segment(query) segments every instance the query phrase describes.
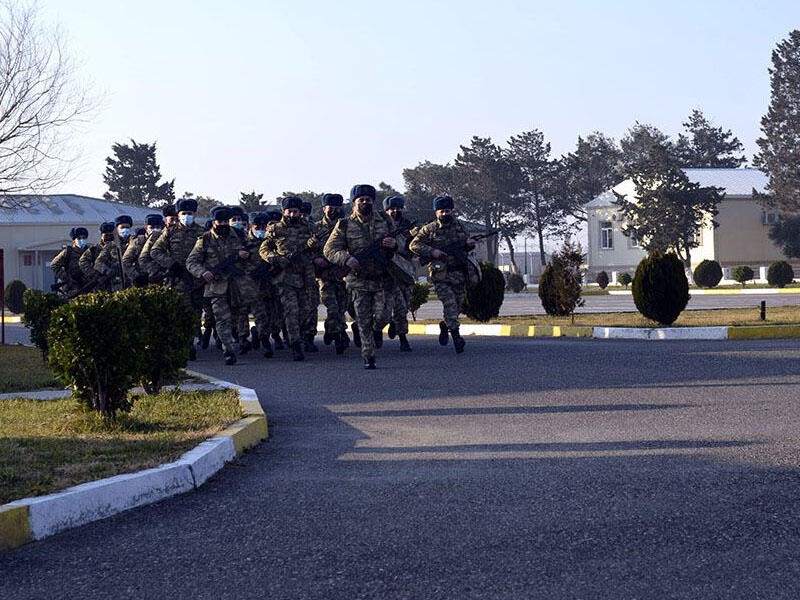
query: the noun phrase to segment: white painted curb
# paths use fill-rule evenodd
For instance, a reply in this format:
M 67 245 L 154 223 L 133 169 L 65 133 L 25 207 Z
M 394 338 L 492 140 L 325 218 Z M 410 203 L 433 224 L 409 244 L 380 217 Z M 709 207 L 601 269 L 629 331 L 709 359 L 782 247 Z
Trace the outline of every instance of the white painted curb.
M 724 340 L 728 338 L 728 327 L 703 327 L 671 328 L 636 328 L 614 327 L 594 327 L 592 336 L 599 339 L 630 339 L 653 340 L 682 340 L 699 339 L 708 340 Z

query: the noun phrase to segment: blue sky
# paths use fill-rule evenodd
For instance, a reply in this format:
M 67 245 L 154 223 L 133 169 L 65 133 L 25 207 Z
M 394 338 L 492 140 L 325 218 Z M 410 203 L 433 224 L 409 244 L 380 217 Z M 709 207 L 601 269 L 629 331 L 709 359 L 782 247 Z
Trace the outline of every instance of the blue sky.
M 84 155 L 74 178 L 55 191 L 101 196 L 106 189 L 101 178 L 113 142 L 157 142 L 162 177 L 176 180 L 176 193 L 190 192 L 234 204 L 242 191 L 256 190 L 271 199 L 286 191 L 348 192 L 352 184 L 387 182 L 403 190 L 402 170 L 426 161 L 449 163 L 473 135 L 488 136 L 502 145 L 510 136 L 536 128 L 542 131 L 557 156 L 574 149 L 577 138 L 598 130 L 618 140 L 636 121 L 651 124 L 674 137 L 693 107 L 740 138 L 751 158 L 769 100 L 769 58 L 776 44 L 800 25 L 800 2 L 708 1 L 485 1 L 323 2 L 270 0 L 218 2 L 174 0 L 39 0 L 42 17 L 61 26 L 81 73 L 103 99 L 103 107 L 75 138 Z

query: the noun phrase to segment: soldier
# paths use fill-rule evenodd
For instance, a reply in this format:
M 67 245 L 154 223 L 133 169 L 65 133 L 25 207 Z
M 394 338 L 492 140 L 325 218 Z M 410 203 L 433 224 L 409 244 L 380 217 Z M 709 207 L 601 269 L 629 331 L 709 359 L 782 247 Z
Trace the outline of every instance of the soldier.
M 147 274 L 150 283 L 159 284 L 163 283 L 166 278 L 167 271 L 153 260 L 151 253 L 152 245 L 160 236 L 160 232 L 156 235 L 148 236 L 138 256 L 138 263 L 142 272 Z M 174 205 L 168 204 L 162 208 L 163 230 L 175 226 L 178 222 L 177 212 Z
M 134 285 L 138 287 L 145 287 L 150 281 L 150 277 L 148 273 L 141 264 L 140 257 L 147 242 L 158 237 L 163 229 L 164 225 L 164 220 L 161 214 L 148 214 L 145 219 L 145 227 L 142 234 L 138 234 L 128 244 L 122 258 L 122 268 L 128 280 Z
M 85 291 L 90 291 L 94 289 L 102 275 L 102 274 L 95 270 L 95 263 L 105 245 L 113 242 L 115 226 L 115 222 L 103 222 L 99 227 L 100 239 L 98 244 L 89 246 L 79 259 L 79 266 L 87 283 L 84 287 Z
M 123 271 L 122 258 L 128 244 L 132 231 L 133 219 L 128 215 L 120 215 L 114 220 L 115 226 L 113 241 L 105 245 L 95 261 L 94 267 L 96 271 L 100 273 L 103 280 L 108 282 L 108 288 L 113 291 L 122 290 L 129 286 L 130 282 Z
M 341 269 L 323 258 L 325 262 L 320 265 L 317 261 L 317 280 L 321 301 L 326 310 L 323 340 L 326 346 L 334 342 L 336 354 L 342 354 L 350 342 L 346 335 L 346 327 L 345 314 L 348 302 L 348 296 L 345 284 L 341 275 Z M 323 246 L 329 238 L 332 231 L 342 216 L 343 197 L 339 194 L 326 193 L 321 197 L 323 218 L 316 223 L 317 237 Z
M 191 274 L 186 268 L 186 259 L 193 248 L 197 240 L 203 233 L 203 227 L 195 222 L 195 214 L 198 206 L 196 200 L 183 198 L 176 203 L 178 222 L 175 226 L 165 228 L 150 249 L 150 255 L 154 262 L 167 272 L 167 284 L 180 293 L 186 303 L 194 309 L 197 317 L 198 335 L 203 299 L 203 293 L 202 284 L 197 286 Z M 196 349 L 192 341 L 189 356 L 193 361 L 196 357 Z
M 439 343 L 444 346 L 448 344 L 448 329 L 452 338 L 456 353 L 463 353 L 466 342 L 460 334 L 459 316 L 466 292 L 467 279 L 464 265 L 459 265 L 456 259 L 441 250 L 445 246 L 462 243 L 465 250 L 473 250 L 477 243 L 467 233 L 464 227 L 456 218 L 454 212 L 454 202 L 452 197 L 444 195 L 435 197 L 433 203 L 436 219 L 421 228 L 410 244 L 410 249 L 424 261 L 429 261 L 429 279 L 433 282 L 435 291 L 442 303 L 444 320 L 440 322 Z
M 388 337 L 392 340 L 397 334 L 401 351 L 412 351 L 407 339 L 408 329 L 408 322 L 407 317 L 410 301 L 414 286 L 413 264 L 411 262 L 414 257 L 408 246 L 417 231 L 412 222 L 403 216 L 403 211 L 405 207 L 405 199 L 399 195 L 394 195 L 386 198 L 383 203 L 384 212 L 390 217 L 393 229 L 404 231 L 398 237 L 398 249 L 394 260 L 399 262 L 402 260 L 405 267 L 401 277 L 394 277 L 386 291 L 387 319 L 390 319 L 388 331 Z
M 397 246 L 396 240 L 390 236 L 390 224 L 388 219 L 381 211 L 372 211 L 377 190 L 371 185 L 361 184 L 353 187 L 350 194 L 354 209 L 350 217 L 339 221 L 325 244 L 324 257 L 334 265 L 347 266 L 350 270 L 345 279 L 347 289 L 351 296 L 361 337 L 361 354 L 364 360 L 364 369 L 376 369 L 375 348 L 382 347 L 382 329 L 386 325 L 385 312 L 385 288 L 390 278 L 387 269 L 388 263 Z
M 284 340 L 288 340 L 288 333 L 286 329 L 280 296 L 277 285 L 271 276 L 266 283 L 267 289 L 266 293 L 267 303 L 267 312 L 271 317 L 271 334 L 275 351 L 284 349 Z M 280 221 L 282 217 L 282 211 L 280 206 L 274 206 L 270 205 L 265 207 L 263 213 L 267 218 L 268 225 L 272 223 L 276 223 Z
M 80 268 L 79 263 L 80 258 L 87 248 L 88 230 L 84 227 L 75 227 L 70 230 L 71 244 L 63 249 L 51 262 L 51 268 L 58 283 L 52 287 L 66 297 L 71 298 L 78 294 L 86 283 L 84 275 Z
M 280 297 L 293 360 L 298 361 L 304 360 L 304 355 L 301 336 L 301 320 L 308 310 L 308 293 L 306 289 L 306 271 L 310 264 L 310 242 L 313 247 L 311 226 L 301 220 L 300 211 L 302 199 L 296 196 L 289 196 L 282 199 L 282 216 L 280 221 L 269 225 L 259 252 L 261 256 L 278 274 L 275 278 Z
M 210 298 L 217 332 L 223 344 L 225 364 L 232 365 L 237 362 L 236 353 L 239 348 L 233 332 L 233 314 L 238 308 L 237 303 L 240 295 L 239 282 L 243 277 L 242 262 L 249 258 L 250 253 L 244 249 L 241 238 L 232 232 L 229 224 L 230 214 L 228 207 L 218 206 L 212 210 L 212 228 L 197 240 L 186 260 L 186 268 L 195 277 L 205 281 L 204 297 Z

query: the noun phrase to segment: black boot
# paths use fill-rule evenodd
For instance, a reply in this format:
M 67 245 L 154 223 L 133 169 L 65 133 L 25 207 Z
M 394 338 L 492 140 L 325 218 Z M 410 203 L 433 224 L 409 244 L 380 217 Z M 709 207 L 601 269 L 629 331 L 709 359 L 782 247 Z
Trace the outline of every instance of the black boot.
M 351 327 L 353 334 L 353 343 L 355 347 L 360 348 L 361 346 L 361 339 L 359 329 L 357 323 L 353 321 Z
M 348 345 L 347 340 L 347 335 L 343 332 L 339 332 L 341 333 L 336 334 L 335 342 L 335 350 L 337 355 L 343 354 Z
M 446 346 L 448 343 L 448 329 L 444 321 L 440 321 L 439 325 L 440 331 L 438 338 L 439 345 Z
M 413 350 L 411 348 L 407 339 L 406 335 L 402 334 L 399 334 L 398 336 L 400 344 L 400 350 L 405 352 L 409 352 Z
M 305 357 L 303 351 L 300 340 L 291 344 L 292 358 L 293 361 L 303 361 Z
M 461 337 L 458 327 L 451 330 L 451 331 L 455 352 L 460 354 L 460 353 L 464 352 L 465 345 L 466 343 L 463 337 Z
M 209 347 L 212 330 L 211 326 L 205 326 L 201 338 L 201 342 L 200 344 L 201 348 L 205 350 Z
M 326 322 L 325 329 L 323 339 L 323 343 L 327 346 L 334 342 L 337 336 L 337 334 L 331 331 Z
M 375 348 L 381 348 L 383 344 L 383 334 L 382 330 L 373 330 L 373 337 Z
M 368 370 L 372 370 L 376 369 L 375 357 L 364 358 L 364 369 Z
M 272 346 L 270 342 L 269 337 L 265 337 L 262 345 L 264 350 L 263 355 L 266 358 L 271 358 L 274 356 L 274 352 Z
M 241 337 L 240 343 L 239 354 L 242 355 L 246 354 L 252 349 L 252 345 L 250 341 L 245 337 Z
M 224 361 L 226 365 L 232 365 L 236 364 L 237 360 L 235 352 L 231 351 L 226 351 L 224 354 Z
M 314 342 L 314 335 L 305 335 L 303 342 L 304 351 L 310 353 L 315 353 L 319 351 Z
M 396 326 L 394 322 L 393 321 L 389 323 L 387 334 L 389 339 L 394 339 L 396 335 Z
M 274 342 L 274 349 L 276 350 L 280 350 L 284 349 L 284 345 L 282 340 L 279 334 L 277 333 L 273 333 L 272 335 Z
M 252 349 L 255 350 L 259 350 L 260 346 L 260 340 L 257 329 L 254 325 L 250 331 L 251 331 Z

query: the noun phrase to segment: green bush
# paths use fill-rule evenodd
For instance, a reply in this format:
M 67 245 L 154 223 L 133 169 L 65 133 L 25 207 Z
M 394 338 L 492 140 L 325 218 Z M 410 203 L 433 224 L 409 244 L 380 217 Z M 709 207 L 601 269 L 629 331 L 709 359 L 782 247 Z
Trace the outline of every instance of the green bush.
M 22 322 L 30 331 L 30 339 L 41 352 L 43 359 L 47 359 L 48 350 L 47 333 L 52 312 L 67 302 L 61 297 L 53 293 L 46 294 L 39 290 L 27 289 L 23 295 L 24 312 L 22 318 Z
M 783 288 L 788 284 L 792 282 L 794 278 L 794 273 L 793 269 L 789 263 L 785 261 L 777 261 L 772 263 L 768 269 L 767 278 L 769 285 L 774 287 Z
M 480 263 L 482 279 L 478 285 L 468 288 L 462 310 L 468 317 L 481 322 L 486 322 L 498 316 L 500 308 L 504 300 L 505 280 L 503 273 L 488 261 L 484 261 Z
M 551 316 L 570 316 L 578 306 L 582 306 L 584 302 L 581 298 L 581 282 L 580 277 L 560 255 L 556 254 L 551 258 L 551 262 L 546 266 L 539 280 L 538 294 L 545 312 Z
M 596 275 L 595 281 L 601 289 L 605 290 L 609 284 L 609 277 L 606 271 L 601 271 Z
M 523 291 L 526 287 L 524 279 L 521 274 L 515 273 L 510 273 L 507 278 L 506 289 L 514 293 L 518 293 Z
M 706 288 L 712 288 L 719 284 L 723 275 L 721 266 L 717 261 L 711 260 L 703 260 L 698 264 L 693 273 L 693 277 L 696 285 Z
M 409 305 L 409 310 L 412 316 L 412 320 L 416 321 L 416 313 L 420 307 L 428 301 L 432 284 L 415 281 L 413 287 Z
M 23 281 L 17 280 L 12 280 L 6 287 L 4 291 L 5 295 L 5 305 L 12 313 L 19 314 L 24 312 L 24 293 L 27 288 Z
M 639 263 L 633 281 L 632 292 L 635 305 L 642 315 L 663 325 L 671 325 L 685 308 L 690 298 L 688 290 L 689 286 L 682 261 L 673 253 L 664 254 L 659 251 L 654 251 Z
M 621 273 L 617 278 L 618 283 L 624 286 L 625 290 L 627 287 L 632 281 L 632 276 L 628 273 Z
M 741 284 L 745 288 L 746 282 L 754 279 L 754 272 L 752 268 L 745 265 L 735 266 L 732 272 L 732 278 Z
M 158 394 L 165 381 L 174 380 L 187 363 L 189 348 L 198 326 L 197 317 L 193 309 L 185 303 L 180 294 L 173 289 L 156 286 L 150 286 L 145 288 L 130 288 L 117 294 L 124 300 L 136 305 L 143 316 L 142 322 L 136 326 L 136 348 L 140 349 L 143 355 L 143 364 L 139 379 L 147 394 Z

